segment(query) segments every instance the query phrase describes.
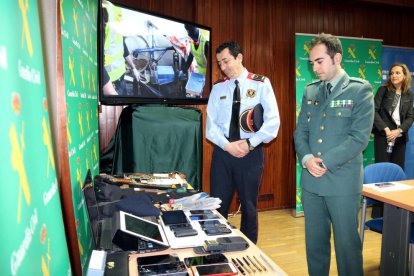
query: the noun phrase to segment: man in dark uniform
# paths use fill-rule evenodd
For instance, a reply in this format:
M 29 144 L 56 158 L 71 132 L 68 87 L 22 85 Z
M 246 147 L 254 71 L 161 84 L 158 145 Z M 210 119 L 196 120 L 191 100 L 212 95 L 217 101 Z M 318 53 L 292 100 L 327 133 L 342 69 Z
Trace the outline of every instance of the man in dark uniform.
M 305 218 L 306 249 L 309 274 L 317 276 L 329 275 L 331 250 L 330 241 L 332 226 L 334 235 L 334 240 L 337 265 L 339 275 L 348 275 L 352 276 L 363 275 L 362 262 L 362 246 L 358 234 L 358 216 L 362 187 L 363 161 L 362 152 L 368 144 L 374 117 L 374 104 L 371 84 L 363 80 L 349 77 L 341 67 L 342 53 L 342 47 L 339 39 L 331 35 L 321 34 L 312 40 L 309 60 L 312 67 L 319 80 L 308 85 L 305 90 L 302 102 L 302 106 L 294 136 L 296 151 L 304 169 L 301 176 L 302 196 Z
M 222 202 L 220 212 L 226 219 L 235 189 L 240 199 L 242 212 L 241 225 L 241 230 L 252 242 L 256 243 L 258 234 L 257 217 L 257 201 L 264 160 L 262 143 L 267 143 L 274 139 L 277 135 L 280 123 L 279 114 L 275 96 L 270 81 L 265 77 L 250 73 L 243 67 L 243 50 L 237 42 L 231 41 L 222 44 L 216 50 L 216 56 L 219 67 L 226 76 L 226 78 L 217 82 L 212 89 L 207 108 L 207 122 L 206 137 L 215 144 L 211 165 L 210 183 L 211 191 L 211 196 L 220 198 Z M 239 122 L 239 115 L 248 109 L 252 109 L 259 104 L 263 106 L 263 123 L 256 132 L 250 131 L 246 128 L 240 129 Z

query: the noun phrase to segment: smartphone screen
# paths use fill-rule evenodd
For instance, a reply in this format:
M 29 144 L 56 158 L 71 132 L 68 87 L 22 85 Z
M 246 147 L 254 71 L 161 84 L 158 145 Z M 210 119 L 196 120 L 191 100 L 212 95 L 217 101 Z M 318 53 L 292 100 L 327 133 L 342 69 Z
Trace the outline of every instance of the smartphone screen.
M 173 211 L 167 211 L 162 213 L 161 218 L 163 221 L 165 225 L 182 224 L 188 223 L 188 221 L 184 211 L 180 210 L 175 210 Z
M 222 263 L 226 263 L 228 262 L 227 257 L 222 254 L 210 254 L 212 255 L 208 255 L 191 257 L 184 258 L 184 262 L 187 267 L 195 266 L 200 265 L 213 264 Z
M 231 263 L 224 263 L 220 264 L 215 264 L 207 265 L 193 266 L 192 269 L 194 273 L 195 276 L 214 275 L 236 275 L 238 272 L 235 266 Z
M 190 218 L 192 220 L 203 220 L 214 219 L 218 219 L 219 217 L 217 215 L 213 214 L 201 214 L 197 215 L 191 215 Z
M 198 222 L 202 228 L 210 228 L 218 226 L 216 225 L 221 225 L 222 223 L 218 220 L 207 220 L 203 221 L 200 221 Z
M 192 215 L 199 214 L 211 214 L 213 213 L 212 210 L 190 210 L 190 212 Z
M 143 257 L 139 257 L 137 260 L 138 265 L 143 266 L 147 265 L 162 264 L 169 263 L 173 263 L 177 262 L 177 257 L 169 254 L 161 254 L 163 255 L 149 256 Z

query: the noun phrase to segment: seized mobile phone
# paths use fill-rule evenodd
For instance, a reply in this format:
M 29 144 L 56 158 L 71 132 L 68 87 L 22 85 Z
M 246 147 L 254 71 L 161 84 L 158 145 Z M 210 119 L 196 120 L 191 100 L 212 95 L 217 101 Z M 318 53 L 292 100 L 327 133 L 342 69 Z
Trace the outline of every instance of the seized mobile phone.
M 213 213 L 212 210 L 190 210 L 190 212 L 192 215 L 201 214 L 211 214 Z
M 218 227 L 214 228 L 208 228 L 204 229 L 204 232 L 208 235 L 220 235 L 232 233 L 231 229 L 226 228 L 222 227 Z
M 164 225 L 183 224 L 187 223 L 189 222 L 186 215 L 185 215 L 184 211 L 180 210 L 174 210 L 172 211 L 168 211 L 162 212 L 161 218 L 164 224 Z
M 140 257 L 137 258 L 138 271 L 139 275 L 147 276 L 154 275 L 160 275 L 181 276 L 188 275 L 187 270 L 183 262 L 178 259 L 180 258 L 176 255 L 170 254 L 163 254 L 163 255 Z
M 193 228 L 191 224 L 189 223 L 185 223 L 181 224 L 173 224 L 169 226 L 172 231 L 173 231 L 177 229 L 191 229 Z
M 175 237 L 185 237 L 194 236 L 198 235 L 198 234 L 197 230 L 190 228 L 192 229 L 175 229 L 174 232 Z
M 214 214 L 200 214 L 198 215 L 190 215 L 190 219 L 193 220 L 204 220 L 215 219 L 219 219 L 218 215 Z
M 218 220 L 200 220 L 198 222 L 203 230 L 206 228 L 219 227 L 226 227 L 226 225 L 222 223 Z
M 209 275 L 220 276 L 235 275 L 239 274 L 237 269 L 233 263 L 218 263 L 216 264 L 200 265 L 191 267 L 194 276 L 202 276 Z
M 227 263 L 228 261 L 227 257 L 220 253 L 216 253 L 218 254 L 213 254 L 200 256 L 188 257 L 184 258 L 184 262 L 187 267 L 189 267 L 199 265 L 213 264 L 222 263 Z

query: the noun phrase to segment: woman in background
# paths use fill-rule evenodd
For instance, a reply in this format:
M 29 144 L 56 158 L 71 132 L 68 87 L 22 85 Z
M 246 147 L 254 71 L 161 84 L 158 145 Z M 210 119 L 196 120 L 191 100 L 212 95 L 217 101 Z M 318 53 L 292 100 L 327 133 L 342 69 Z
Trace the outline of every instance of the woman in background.
M 375 158 L 375 162 L 391 162 L 399 165 L 404 170 L 405 158 L 406 144 L 408 140 L 408 130 L 411 126 L 414 118 L 413 101 L 413 96 L 410 90 L 412 81 L 409 70 L 405 64 L 395 62 L 389 70 L 388 79 L 386 83 L 378 88 L 375 98 L 375 115 L 373 131 L 374 135 Z

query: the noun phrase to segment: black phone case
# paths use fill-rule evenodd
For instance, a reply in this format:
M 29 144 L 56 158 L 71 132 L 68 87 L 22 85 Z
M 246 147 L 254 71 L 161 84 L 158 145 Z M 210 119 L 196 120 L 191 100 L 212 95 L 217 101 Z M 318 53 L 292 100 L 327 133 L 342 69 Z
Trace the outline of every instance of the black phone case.
M 193 229 L 176 229 L 174 232 L 175 237 L 183 237 L 194 236 L 198 235 L 198 234 L 197 230 Z

